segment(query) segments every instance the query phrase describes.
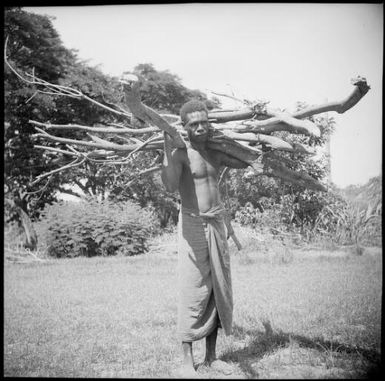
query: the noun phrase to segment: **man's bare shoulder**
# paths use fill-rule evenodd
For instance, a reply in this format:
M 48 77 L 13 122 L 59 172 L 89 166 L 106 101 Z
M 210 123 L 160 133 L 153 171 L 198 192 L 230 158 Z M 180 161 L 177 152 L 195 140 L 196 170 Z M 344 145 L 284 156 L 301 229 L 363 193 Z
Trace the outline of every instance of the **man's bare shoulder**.
M 175 148 L 177 149 L 173 150 L 172 155 L 174 160 L 179 162 L 183 163 L 186 161 L 187 155 L 187 149 L 185 148 Z

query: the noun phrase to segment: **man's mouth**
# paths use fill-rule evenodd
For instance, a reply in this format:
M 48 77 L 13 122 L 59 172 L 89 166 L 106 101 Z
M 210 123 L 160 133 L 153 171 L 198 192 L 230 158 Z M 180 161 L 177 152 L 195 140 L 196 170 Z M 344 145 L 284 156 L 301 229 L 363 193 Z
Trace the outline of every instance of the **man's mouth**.
M 196 131 L 190 134 L 190 139 L 202 142 L 207 140 L 208 136 L 208 135 L 207 131 L 201 132 L 196 132 Z

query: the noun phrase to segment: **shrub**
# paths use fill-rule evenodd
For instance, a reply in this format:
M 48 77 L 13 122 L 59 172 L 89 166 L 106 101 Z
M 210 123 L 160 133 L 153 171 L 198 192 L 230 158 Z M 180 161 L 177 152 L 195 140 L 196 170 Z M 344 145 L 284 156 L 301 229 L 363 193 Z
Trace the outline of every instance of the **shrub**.
M 381 204 L 372 206 L 371 204 L 366 208 L 362 210 L 347 201 L 340 195 L 332 191 L 326 192 L 315 192 L 306 190 L 298 194 L 287 194 L 282 196 L 279 203 L 274 203 L 267 200 L 260 202 L 262 209 L 253 207 L 252 203 L 247 203 L 244 207 L 240 207 L 235 216 L 235 220 L 242 225 L 247 225 L 260 230 L 267 230 L 271 232 L 281 232 L 300 233 L 303 239 L 307 241 L 320 240 L 325 240 L 334 244 L 355 244 L 359 242 L 367 244 L 378 244 L 381 233 Z
M 239 208 L 239 210 L 235 214 L 235 221 L 239 223 L 244 226 L 250 226 L 253 228 L 257 228 L 260 230 L 267 230 L 273 232 L 277 230 L 286 230 L 286 226 L 284 224 L 280 215 L 280 209 L 281 209 L 279 204 L 263 205 L 264 207 L 263 213 L 259 208 L 254 208 L 251 203 L 248 203 L 244 206 Z
M 41 215 L 36 227 L 41 240 L 46 244 L 48 256 L 61 257 L 125 255 L 129 256 L 141 254 L 148 250 L 147 239 L 158 231 L 159 227 L 158 220 L 154 215 L 153 211 L 141 208 L 136 204 L 130 201 L 115 203 L 106 200 L 101 202 L 92 199 L 81 202 L 60 202 L 46 206 Z

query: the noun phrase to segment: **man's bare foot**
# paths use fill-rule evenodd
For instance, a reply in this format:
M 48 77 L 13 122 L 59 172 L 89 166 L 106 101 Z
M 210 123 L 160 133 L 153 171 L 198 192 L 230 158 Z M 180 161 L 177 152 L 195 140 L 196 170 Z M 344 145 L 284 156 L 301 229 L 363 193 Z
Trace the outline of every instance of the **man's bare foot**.
M 195 370 L 194 367 L 188 364 L 188 365 L 185 364 L 180 367 L 178 371 L 178 376 L 181 378 L 197 378 L 198 374 Z
M 209 365 L 211 368 L 226 375 L 232 374 L 234 371 L 233 367 L 227 363 L 221 360 L 216 359 L 216 360 L 210 362 Z

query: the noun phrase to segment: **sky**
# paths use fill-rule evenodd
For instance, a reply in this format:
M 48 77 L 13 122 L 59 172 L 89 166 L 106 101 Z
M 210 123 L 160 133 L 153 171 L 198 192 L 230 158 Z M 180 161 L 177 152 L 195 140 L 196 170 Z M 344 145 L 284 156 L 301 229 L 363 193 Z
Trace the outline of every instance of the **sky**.
M 167 70 L 179 76 L 184 86 L 206 92 L 210 97 L 211 91 L 225 93 L 250 100 L 266 99 L 270 106 L 293 110 L 297 101 L 315 104 L 345 99 L 355 88 L 349 81 L 359 75 L 366 78 L 371 89 L 359 103 L 343 114 L 328 113 L 336 119 L 336 129 L 330 140 L 331 170 L 331 181 L 341 188 L 351 184 L 365 184 L 370 178 L 382 174 L 382 84 L 383 62 L 383 4 L 336 4 L 218 3 L 206 4 L 192 3 L 188 4 L 167 4 L 25 7 L 26 11 L 53 16 L 52 22 L 65 47 L 77 50 L 77 55 L 106 74 L 118 76 L 141 63 L 152 63 L 157 70 Z M 225 107 L 240 106 L 221 98 Z

